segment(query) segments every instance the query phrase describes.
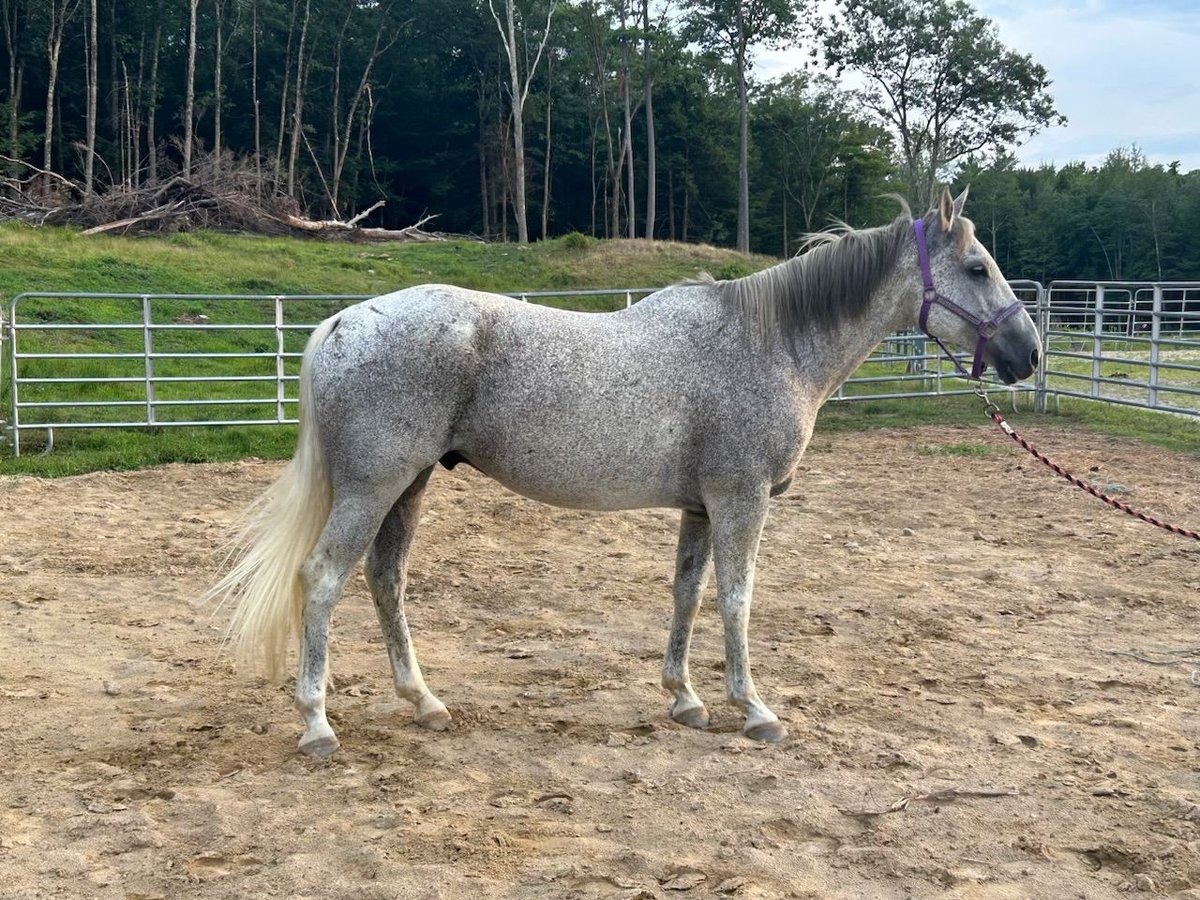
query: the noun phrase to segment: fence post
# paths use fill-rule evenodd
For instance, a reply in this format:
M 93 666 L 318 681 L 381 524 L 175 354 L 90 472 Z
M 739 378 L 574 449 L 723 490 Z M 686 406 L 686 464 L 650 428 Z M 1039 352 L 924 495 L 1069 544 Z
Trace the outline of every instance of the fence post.
M 1102 372 L 1101 358 L 1103 354 L 1103 338 L 1105 290 L 1103 285 L 1097 285 L 1094 306 L 1095 314 L 1093 345 L 1092 372 L 1092 379 L 1090 385 L 1090 396 L 1097 398 L 1101 397 L 1100 386 L 1100 379 Z
M 1152 302 L 1151 341 L 1149 353 L 1149 370 L 1148 379 L 1149 383 L 1148 398 L 1149 407 L 1156 407 L 1158 403 L 1159 363 L 1163 290 L 1160 284 L 1154 284 L 1153 289 Z
M 7 347 L 6 343 L 9 339 L 6 325 L 5 306 L 4 298 L 0 294 L 0 386 L 2 386 L 5 363 L 5 359 L 7 355 Z M 0 410 L 0 445 L 5 439 L 5 434 L 8 430 L 8 424 L 5 420 L 3 410 Z
M 276 341 L 276 419 L 277 423 L 283 423 L 285 418 L 285 409 L 284 402 L 285 398 L 284 383 L 285 370 L 284 361 L 283 300 L 282 296 L 275 296 L 274 301 L 274 318 Z
M 146 406 L 146 418 L 148 426 L 155 424 L 155 414 L 154 369 L 152 357 L 152 325 L 151 302 L 149 295 L 141 296 L 142 304 L 142 310 L 143 340 Z
M 1036 311 L 1037 319 L 1036 324 L 1041 344 L 1035 378 L 1035 386 L 1034 407 L 1036 412 L 1046 413 L 1047 379 L 1047 350 L 1050 315 L 1049 308 L 1049 294 L 1044 286 L 1038 281 L 1036 292 Z
M 16 306 L 22 295 L 19 294 L 8 303 L 8 312 L 9 346 L 8 350 L 10 366 L 11 408 L 11 420 L 10 425 L 14 458 L 20 456 L 20 440 L 17 355 L 17 349 Z

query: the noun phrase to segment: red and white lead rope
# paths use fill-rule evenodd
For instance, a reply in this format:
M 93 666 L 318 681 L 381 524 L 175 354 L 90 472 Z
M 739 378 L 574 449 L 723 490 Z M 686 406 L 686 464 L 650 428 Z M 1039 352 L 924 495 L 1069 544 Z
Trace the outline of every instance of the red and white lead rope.
M 1033 456 L 1060 476 L 1091 495 L 1111 506 L 1137 519 L 1180 536 L 1200 541 L 1200 533 L 1164 521 L 1132 508 L 1126 504 L 1100 491 L 1051 460 L 1035 448 L 1006 422 L 998 408 L 980 388 L 976 393 L 985 401 L 987 414 L 1008 436 Z

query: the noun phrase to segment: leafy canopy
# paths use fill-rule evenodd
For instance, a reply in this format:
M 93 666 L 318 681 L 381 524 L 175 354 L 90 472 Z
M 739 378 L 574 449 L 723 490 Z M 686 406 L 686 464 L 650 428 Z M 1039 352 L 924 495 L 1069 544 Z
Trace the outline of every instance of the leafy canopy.
M 1065 124 L 1066 119 L 1056 111 L 1046 70 L 1028 55 L 1005 48 L 993 23 L 964 0 L 839 0 L 838 11 L 822 26 L 825 57 L 840 72 L 849 69 L 859 72 L 868 80 L 862 93 L 865 104 L 894 130 L 914 200 L 922 207 L 930 203 L 939 176 L 945 174 L 950 164 L 970 154 L 993 159 L 1049 125 Z

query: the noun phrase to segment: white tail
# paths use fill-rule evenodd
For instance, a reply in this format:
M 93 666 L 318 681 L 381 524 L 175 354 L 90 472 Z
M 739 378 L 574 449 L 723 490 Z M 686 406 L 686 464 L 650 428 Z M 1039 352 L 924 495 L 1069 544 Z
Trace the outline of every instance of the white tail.
M 336 325 L 336 315 L 319 324 L 310 337 L 303 356 L 299 385 L 299 434 L 295 455 L 274 483 L 244 513 L 238 530 L 231 542 L 228 571 L 205 595 L 205 599 L 236 603 L 226 637 L 240 663 L 254 668 L 261 659 L 268 677 L 277 681 L 283 673 L 289 646 L 300 630 L 303 602 L 299 571 L 321 534 L 331 506 L 331 491 L 313 408 L 312 391 L 312 356 Z

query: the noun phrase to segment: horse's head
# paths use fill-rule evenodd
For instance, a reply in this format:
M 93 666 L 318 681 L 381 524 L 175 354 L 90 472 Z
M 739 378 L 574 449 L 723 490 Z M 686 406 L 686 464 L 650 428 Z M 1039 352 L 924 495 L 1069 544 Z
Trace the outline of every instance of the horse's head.
M 1003 382 L 1009 385 L 1032 375 L 1037 365 L 1042 346 L 1036 328 L 985 247 L 976 239 L 973 224 L 961 214 L 967 195 L 966 189 L 954 200 L 945 188 L 938 206 L 914 223 L 918 261 L 922 279 L 921 307 L 917 318 L 923 330 L 935 339 L 949 341 L 976 354 L 972 375 L 978 378 L 985 364 L 991 364 Z

